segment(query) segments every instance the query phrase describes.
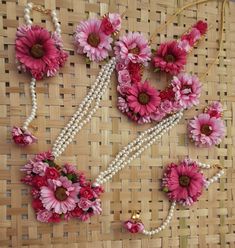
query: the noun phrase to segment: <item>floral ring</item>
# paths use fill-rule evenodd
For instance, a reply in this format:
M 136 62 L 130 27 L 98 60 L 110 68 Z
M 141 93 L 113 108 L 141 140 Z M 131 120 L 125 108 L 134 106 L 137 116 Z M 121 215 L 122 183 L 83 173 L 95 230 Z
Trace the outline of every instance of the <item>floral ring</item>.
M 26 176 L 22 180 L 22 182 L 32 187 L 31 191 L 32 199 L 32 206 L 35 211 L 37 220 L 41 222 L 50 223 L 57 223 L 63 220 L 68 220 L 72 218 L 76 218 L 82 221 L 85 221 L 95 214 L 100 214 L 102 210 L 99 197 L 103 191 L 103 187 L 92 185 L 90 181 L 87 180 L 82 172 L 77 171 L 75 167 L 70 164 L 66 164 L 61 167 L 56 164 L 54 160 L 54 157 L 50 151 L 38 154 L 23 167 L 22 171 L 26 172 Z
M 199 21 L 191 28 L 189 32 L 183 35 L 180 40 L 168 42 L 161 44 L 158 50 L 151 52 L 148 42 L 142 35 L 136 32 L 125 35 L 117 41 L 114 48 L 117 59 L 116 72 L 117 70 L 118 84 L 117 89 L 119 94 L 118 101 L 118 109 L 132 120 L 140 124 L 147 123 L 154 121 L 160 122 L 164 118 L 171 114 L 198 104 L 201 91 L 201 84 L 196 76 L 184 73 L 180 73 L 186 63 L 186 55 L 205 33 L 207 29 L 207 24 L 201 21 Z M 168 72 L 174 76 L 168 87 L 164 90 L 160 91 L 151 86 L 147 80 L 143 81 L 143 71 L 151 59 L 156 71 L 161 70 Z

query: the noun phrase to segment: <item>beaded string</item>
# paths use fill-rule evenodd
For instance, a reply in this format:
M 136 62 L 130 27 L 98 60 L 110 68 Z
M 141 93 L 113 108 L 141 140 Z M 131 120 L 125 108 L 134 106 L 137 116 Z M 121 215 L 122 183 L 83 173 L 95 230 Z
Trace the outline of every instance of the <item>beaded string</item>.
M 54 25 L 55 29 L 55 31 L 60 38 L 61 36 L 61 31 L 60 24 L 58 20 L 57 15 L 55 10 L 46 9 L 41 6 L 35 5 L 32 4 L 34 3 L 27 3 L 24 10 L 24 18 L 26 25 L 30 27 L 33 23 L 31 20 L 30 16 L 30 12 L 33 10 L 40 12 L 44 14 L 51 15 L 52 21 Z M 33 119 L 35 118 L 37 109 L 37 105 L 36 86 L 36 80 L 33 76 L 31 79 L 30 86 L 30 91 L 32 103 L 32 107 L 30 115 L 28 116 L 23 125 L 23 129 L 25 132 L 28 128 Z

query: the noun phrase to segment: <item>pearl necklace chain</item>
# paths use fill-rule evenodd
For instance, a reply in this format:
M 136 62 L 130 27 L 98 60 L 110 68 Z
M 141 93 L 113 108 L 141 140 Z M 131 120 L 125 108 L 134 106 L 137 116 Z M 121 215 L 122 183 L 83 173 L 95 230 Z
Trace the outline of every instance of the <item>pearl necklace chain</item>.
M 97 110 L 102 96 L 110 84 L 110 79 L 116 63 L 116 59 L 112 58 L 107 64 L 103 66 L 95 82 L 91 88 L 87 95 L 79 106 L 77 110 L 72 117 L 66 126 L 62 130 L 53 145 L 52 152 L 55 158 L 62 154 L 66 148 L 73 140 L 75 136 L 82 128 L 85 124 L 89 122 L 92 116 Z M 93 107 L 92 105 L 93 102 Z
M 30 12 L 34 9 L 43 13 L 49 14 L 50 13 L 55 29 L 55 33 L 60 37 L 61 37 L 61 31 L 60 24 L 58 20 L 57 15 L 55 10 L 50 11 L 38 6 L 34 6 L 33 3 L 27 3 L 24 10 L 24 19 L 27 26 L 29 27 L 33 24 L 30 17 Z M 35 117 L 36 116 L 37 106 L 37 102 L 36 89 L 35 91 L 36 85 L 36 79 L 32 77 L 31 79 L 30 86 L 30 91 L 32 102 L 32 107 L 30 115 L 28 116 L 23 125 L 23 130 L 25 131 L 27 130 L 29 125 Z

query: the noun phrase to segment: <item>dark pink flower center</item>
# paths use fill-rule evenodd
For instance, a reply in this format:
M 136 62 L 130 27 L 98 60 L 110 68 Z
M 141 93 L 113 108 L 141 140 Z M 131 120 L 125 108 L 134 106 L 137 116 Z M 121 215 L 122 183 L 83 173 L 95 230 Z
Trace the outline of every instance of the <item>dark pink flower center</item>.
M 43 45 L 39 44 L 34 44 L 31 48 L 30 52 L 33 57 L 36 58 L 42 58 L 44 56 L 44 52 Z
M 202 134 L 206 135 L 207 136 L 211 135 L 211 134 L 213 131 L 212 127 L 210 125 L 206 124 L 202 125 L 200 130 Z
M 137 45 L 136 47 L 129 50 L 129 54 L 130 53 L 137 55 L 140 53 L 140 49 Z
M 92 47 L 98 47 L 98 46 L 100 43 L 100 38 L 98 34 L 93 32 L 89 34 L 88 37 L 87 41 L 89 45 L 90 44 Z
M 190 178 L 189 177 L 185 175 L 181 175 L 179 178 L 179 183 L 182 187 L 186 187 L 189 186 L 190 182 Z
M 145 92 L 141 92 L 140 94 L 139 92 L 138 98 L 138 102 L 144 105 L 148 104 L 150 100 L 150 96 L 146 93 Z
M 176 60 L 176 58 L 171 54 L 167 54 L 166 56 L 165 54 L 164 60 L 167 62 L 175 62 Z
M 66 193 L 66 189 L 63 187 L 58 187 L 55 192 L 55 198 L 60 201 L 63 201 L 67 199 L 68 197 L 68 195 Z

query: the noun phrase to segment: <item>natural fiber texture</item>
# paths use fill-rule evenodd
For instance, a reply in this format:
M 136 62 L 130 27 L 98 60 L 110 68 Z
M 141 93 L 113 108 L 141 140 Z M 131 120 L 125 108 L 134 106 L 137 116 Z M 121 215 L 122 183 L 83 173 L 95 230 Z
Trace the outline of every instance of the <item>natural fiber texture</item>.
M 87 223 L 72 221 L 51 225 L 41 224 L 36 221 L 30 204 L 29 187 L 20 183 L 21 174 L 19 171 L 23 164 L 35 153 L 49 149 L 51 144 L 83 98 L 97 75 L 100 67 L 96 64 L 86 65 L 84 57 L 75 55 L 72 35 L 79 20 L 104 14 L 109 11 L 126 12 L 122 31 L 142 31 L 148 38 L 162 22 L 178 8 L 191 1 L 119 0 L 114 1 L 104 0 L 99 1 L 93 0 L 36 0 L 32 2 L 52 9 L 56 7 L 60 20 L 65 47 L 70 50 L 69 60 L 58 76 L 38 82 L 37 89 L 39 108 L 37 118 L 32 124 L 37 127 L 38 144 L 26 149 L 20 149 L 11 143 L 9 132 L 12 125 L 20 125 L 30 110 L 31 103 L 29 92 L 30 77 L 24 73 L 18 73 L 15 63 L 14 43 L 16 28 L 23 23 L 23 11 L 26 0 L 1 1 L 0 8 L 0 93 L 0 157 L 1 161 L 0 176 L 0 188 L 1 192 L 0 203 L 0 247 L 81 247 L 110 248 L 205 247 L 222 248 L 235 247 L 235 179 L 234 166 L 235 152 L 234 148 L 235 136 L 234 118 L 235 112 L 235 89 L 234 85 L 235 69 L 235 3 L 230 2 L 226 7 L 225 26 L 225 40 L 221 56 L 203 83 L 203 92 L 199 107 L 186 112 L 184 120 L 158 143 L 154 145 L 115 177 L 113 181 L 105 185 L 106 192 L 102 198 L 103 214 Z M 90 178 L 95 178 L 101 169 L 105 168 L 119 150 L 137 136 L 138 131 L 145 130 L 148 126 L 138 126 L 128 120 L 116 108 L 116 79 L 113 75 L 111 89 L 103 96 L 102 107 L 76 138 L 75 143 L 71 145 L 60 158 L 61 163 L 66 161 L 76 164 L 79 169 L 85 171 Z M 220 181 L 212 185 L 192 208 L 188 209 L 178 207 L 171 226 L 152 238 L 142 235 L 131 235 L 121 228 L 121 222 L 129 218 L 131 210 L 141 210 L 143 222 L 147 228 L 158 226 L 166 215 L 169 204 L 165 195 L 159 189 L 163 169 L 168 162 L 177 161 L 187 155 L 206 163 L 220 163 L 226 167 L 226 174 Z M 212 1 L 184 11 L 155 39 L 157 44 L 180 35 L 197 20 L 206 19 L 211 27 L 204 41 L 189 55 L 187 71 L 201 75 L 217 54 L 221 4 L 216 1 Z M 220 100 L 225 107 L 224 118 L 227 128 L 227 135 L 220 146 L 209 149 L 197 149 L 188 139 L 186 133 L 186 122 L 205 107 L 207 101 Z M 166 76 L 147 72 L 145 77 L 150 77 L 153 85 L 160 88 L 166 85 Z M 34 22 L 52 29 L 50 18 L 37 12 L 32 13 Z

